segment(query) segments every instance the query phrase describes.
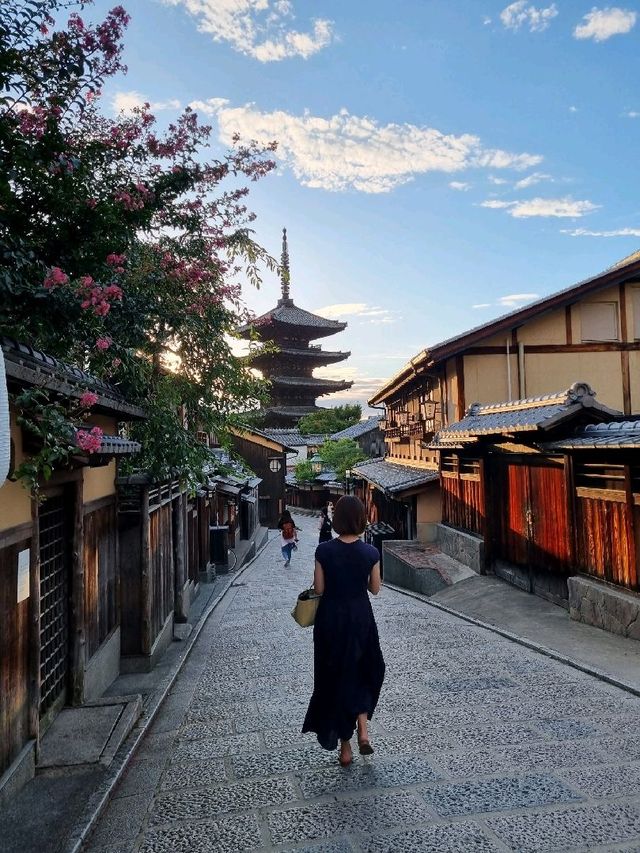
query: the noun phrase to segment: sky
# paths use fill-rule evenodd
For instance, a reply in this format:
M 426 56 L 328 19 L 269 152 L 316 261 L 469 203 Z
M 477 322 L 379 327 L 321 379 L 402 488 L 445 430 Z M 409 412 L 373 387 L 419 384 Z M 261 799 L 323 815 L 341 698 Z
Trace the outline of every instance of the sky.
M 126 39 L 127 75 L 112 79 L 104 90 L 103 109 L 111 114 L 148 100 L 161 124 L 190 104 L 212 127 L 213 155 L 222 153 L 236 131 L 245 139 L 278 140 L 277 170 L 251 187 L 249 207 L 256 212 L 255 238 L 278 258 L 282 226 L 288 230 L 292 297 L 303 308 L 349 322 L 346 331 L 320 342 L 327 349 L 351 350 L 349 360 L 315 373 L 355 381 L 352 390 L 318 400 L 322 406 L 365 400 L 419 350 L 599 272 L 640 247 L 639 143 L 640 139 L 640 2 L 593 6 L 593 0 L 526 1 L 484 0 L 305 0 L 121 0 L 132 16 Z M 246 287 L 244 299 L 257 315 L 273 307 L 280 294 L 276 276 L 266 271 L 261 291 Z M 88 17 L 96 18 L 113 4 L 98 0 Z

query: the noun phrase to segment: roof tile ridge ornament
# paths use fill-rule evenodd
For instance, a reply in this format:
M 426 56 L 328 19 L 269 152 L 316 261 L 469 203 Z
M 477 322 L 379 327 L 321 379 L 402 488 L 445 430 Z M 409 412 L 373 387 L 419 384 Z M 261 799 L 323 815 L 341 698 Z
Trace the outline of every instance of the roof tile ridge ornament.
M 279 304 L 291 304 L 292 302 L 290 295 L 290 267 L 286 228 L 282 229 L 282 248 L 280 270 L 282 297 Z
M 566 403 L 573 403 L 580 402 L 582 405 L 587 406 L 594 405 L 596 393 L 587 382 L 581 381 L 575 381 L 566 392 Z

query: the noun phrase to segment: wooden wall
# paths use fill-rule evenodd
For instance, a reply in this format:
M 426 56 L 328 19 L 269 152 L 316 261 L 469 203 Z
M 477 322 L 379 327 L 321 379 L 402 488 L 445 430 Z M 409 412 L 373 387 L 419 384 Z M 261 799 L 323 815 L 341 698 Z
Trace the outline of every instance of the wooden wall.
M 24 525 L 0 536 L 0 775 L 6 770 L 29 738 L 29 598 L 17 603 L 18 553 L 31 546 L 30 525 Z
M 115 495 L 86 505 L 84 509 L 84 545 L 83 549 L 85 585 L 86 657 L 88 661 L 112 631 L 119 623 L 119 588 L 117 519 Z
M 259 491 L 259 500 L 260 524 L 273 528 L 277 527 L 277 522 L 284 506 L 285 496 L 286 453 L 275 446 L 260 443 L 260 436 L 254 440 L 244 436 L 233 435 L 232 440 L 235 451 L 244 459 L 251 470 L 262 480 Z M 269 463 L 275 459 L 279 459 L 280 467 L 278 471 L 271 471 Z
M 447 454 L 443 453 L 441 467 L 442 513 L 442 521 L 451 526 L 463 529 L 481 535 L 485 534 L 485 498 L 481 475 L 481 463 L 479 459 L 468 459 L 452 453 Z

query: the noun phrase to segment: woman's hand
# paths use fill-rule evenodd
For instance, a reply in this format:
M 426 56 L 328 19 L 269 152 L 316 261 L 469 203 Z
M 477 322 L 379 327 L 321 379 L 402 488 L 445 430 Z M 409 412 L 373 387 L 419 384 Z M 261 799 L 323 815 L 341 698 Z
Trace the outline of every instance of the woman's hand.
M 378 561 L 374 566 L 370 574 L 368 584 L 368 589 L 373 595 L 377 595 L 381 588 L 381 582 L 380 564 Z

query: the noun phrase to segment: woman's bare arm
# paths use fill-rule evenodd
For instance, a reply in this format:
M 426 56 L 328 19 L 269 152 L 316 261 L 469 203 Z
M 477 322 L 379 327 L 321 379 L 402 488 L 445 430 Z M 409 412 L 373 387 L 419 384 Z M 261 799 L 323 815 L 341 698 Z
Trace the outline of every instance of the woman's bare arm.
M 370 574 L 368 584 L 368 589 L 373 595 L 377 595 L 379 593 L 381 586 L 381 581 L 380 564 L 378 561 L 374 566 Z
M 325 581 L 324 572 L 322 566 L 316 559 L 315 563 L 314 576 L 314 587 L 316 594 L 321 595 L 324 593 L 325 585 Z

